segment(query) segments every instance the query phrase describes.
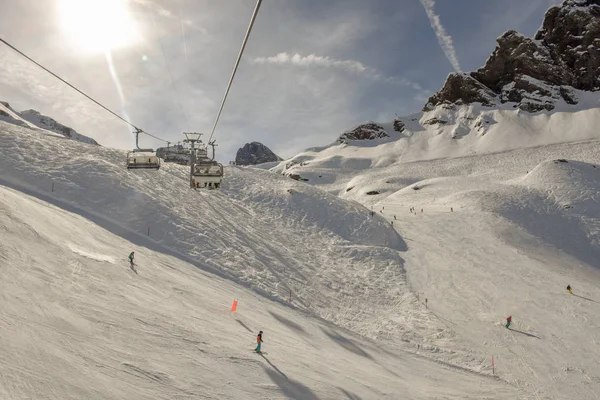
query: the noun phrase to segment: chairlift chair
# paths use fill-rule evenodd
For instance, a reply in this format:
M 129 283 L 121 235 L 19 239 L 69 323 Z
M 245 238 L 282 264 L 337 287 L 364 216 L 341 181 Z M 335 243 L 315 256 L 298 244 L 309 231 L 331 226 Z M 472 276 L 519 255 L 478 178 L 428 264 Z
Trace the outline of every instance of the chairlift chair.
M 184 141 L 191 144 L 190 187 L 196 189 L 202 188 L 215 189 L 220 188 L 223 177 L 223 165 L 214 160 L 214 141 L 207 144 L 213 147 L 213 151 L 212 159 L 208 155 L 207 145 L 203 144 L 200 138 L 203 134 L 199 133 L 184 133 L 186 137 Z M 196 147 L 197 143 L 201 147 Z
M 155 155 L 154 152 L 150 151 L 151 149 L 138 149 L 127 152 L 127 169 L 160 169 L 160 158 Z
M 127 169 L 160 169 L 160 158 L 156 154 L 153 149 L 141 149 L 138 144 L 139 134 L 144 131 L 137 129 L 135 133 L 136 135 L 136 148 L 132 150 L 127 153 Z
M 156 155 L 161 158 L 163 162 L 170 163 L 176 163 L 182 165 L 189 165 L 191 157 L 191 152 L 189 148 L 185 148 L 180 144 L 176 144 L 178 145 L 156 148 Z
M 191 177 L 191 187 L 196 189 L 201 188 L 216 189 L 220 187 L 223 179 L 223 165 L 213 161 L 214 162 L 201 162 L 194 165 L 193 171 Z

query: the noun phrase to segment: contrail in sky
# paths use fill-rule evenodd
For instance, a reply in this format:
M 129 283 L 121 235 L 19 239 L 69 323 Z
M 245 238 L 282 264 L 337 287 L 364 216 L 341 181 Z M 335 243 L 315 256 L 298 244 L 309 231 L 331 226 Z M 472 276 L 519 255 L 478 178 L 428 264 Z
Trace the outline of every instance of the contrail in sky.
M 435 0 L 420 0 L 420 1 L 424 8 L 430 21 L 431 26 L 437 37 L 441 47 L 452 66 L 456 72 L 462 72 L 460 65 L 454 46 L 452 37 L 447 33 L 441 22 L 439 15 L 436 14 L 434 9 L 435 5 Z

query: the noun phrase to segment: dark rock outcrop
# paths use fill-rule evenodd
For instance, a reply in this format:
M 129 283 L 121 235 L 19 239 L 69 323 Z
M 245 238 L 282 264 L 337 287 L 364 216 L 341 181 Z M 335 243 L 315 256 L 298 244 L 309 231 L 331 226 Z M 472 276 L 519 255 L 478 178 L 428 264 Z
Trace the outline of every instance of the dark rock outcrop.
M 442 89 L 431 97 L 425 107 L 427 111 L 431 109 L 436 105 L 444 103 L 467 104 L 478 102 L 486 106 L 493 106 L 496 101 L 497 94 L 495 92 L 468 74 L 459 73 L 449 75 Z
M 373 122 L 370 122 L 360 125 L 352 130 L 344 132 L 339 138 L 337 142 L 345 143 L 350 140 L 372 140 L 380 138 L 389 137 L 389 136 L 383 127 Z
M 244 145 L 244 147 L 240 148 L 237 152 L 235 161 L 236 165 L 255 165 L 270 162 L 282 161 L 282 159 L 274 153 L 266 146 L 258 142 L 252 142 Z
M 399 118 L 395 118 L 393 123 L 393 127 L 394 131 L 400 132 L 400 133 L 404 132 L 405 128 L 405 123 L 401 120 Z
M 600 0 L 565 0 L 561 6 L 554 6 L 547 11 L 542 27 L 532 40 L 514 31 L 508 31 L 497 40 L 497 46 L 483 67 L 476 71 L 466 74 L 451 74 L 440 91 L 433 95 L 425 106 L 423 111 L 429 111 L 441 104 L 463 104 L 480 103 L 486 106 L 492 106 L 498 103 L 515 102 L 520 109 L 531 112 L 554 109 L 556 102 L 561 99 L 568 104 L 577 104 L 579 100 L 573 90 L 592 91 L 600 90 Z
M 8 117 L 9 115 L 8 113 L 2 110 L 0 110 L 0 116 Z M 4 105 L 6 108 L 10 109 L 10 107 L 9 103 L 1 101 L 0 100 L 0 104 Z

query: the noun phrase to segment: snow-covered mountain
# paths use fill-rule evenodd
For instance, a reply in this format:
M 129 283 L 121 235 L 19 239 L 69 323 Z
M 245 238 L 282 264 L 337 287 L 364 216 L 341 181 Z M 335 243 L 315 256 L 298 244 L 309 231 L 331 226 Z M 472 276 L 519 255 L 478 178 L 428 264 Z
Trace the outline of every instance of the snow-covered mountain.
M 35 110 L 29 110 L 18 112 L 11 108 L 8 102 L 0 102 L 0 120 L 21 126 L 25 126 L 34 129 L 39 128 L 49 132 L 57 133 L 67 138 L 88 144 L 99 145 L 95 140 L 86 136 L 80 134 L 71 128 L 61 124 L 49 117 L 42 114 Z
M 24 119 L 43 129 L 58 133 L 70 139 L 89 144 L 98 145 L 98 143 L 93 139 L 80 134 L 73 129 L 59 123 L 52 118 L 44 115 L 35 110 L 27 110 L 19 113 Z
M 273 170 L 298 179 L 318 183 L 322 177 L 315 179 L 306 167 L 310 163 L 315 169 L 337 166 L 344 169 L 355 169 L 356 174 L 367 168 L 388 166 L 401 162 L 491 153 L 537 146 L 600 138 L 600 52 L 600 0 L 567 0 L 560 6 L 551 7 L 547 12 L 542 27 L 532 39 L 511 31 L 501 36 L 495 49 L 483 68 L 471 73 L 450 74 L 442 89 L 431 97 L 420 113 L 404 117 L 398 117 L 391 123 L 366 123 L 348 132 L 363 131 L 365 127 L 370 127 L 367 135 L 353 135 L 346 140 L 347 132 L 331 145 L 307 150 L 282 163 Z

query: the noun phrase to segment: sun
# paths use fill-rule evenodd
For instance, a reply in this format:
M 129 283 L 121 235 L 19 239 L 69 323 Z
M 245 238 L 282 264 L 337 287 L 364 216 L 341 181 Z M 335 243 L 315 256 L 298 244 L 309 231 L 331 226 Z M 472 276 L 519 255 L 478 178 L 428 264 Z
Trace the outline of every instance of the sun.
M 61 26 L 73 41 L 81 50 L 92 53 L 103 52 L 131 45 L 139 40 L 135 24 L 130 15 L 127 4 L 127 0 L 60 0 L 60 18 Z

